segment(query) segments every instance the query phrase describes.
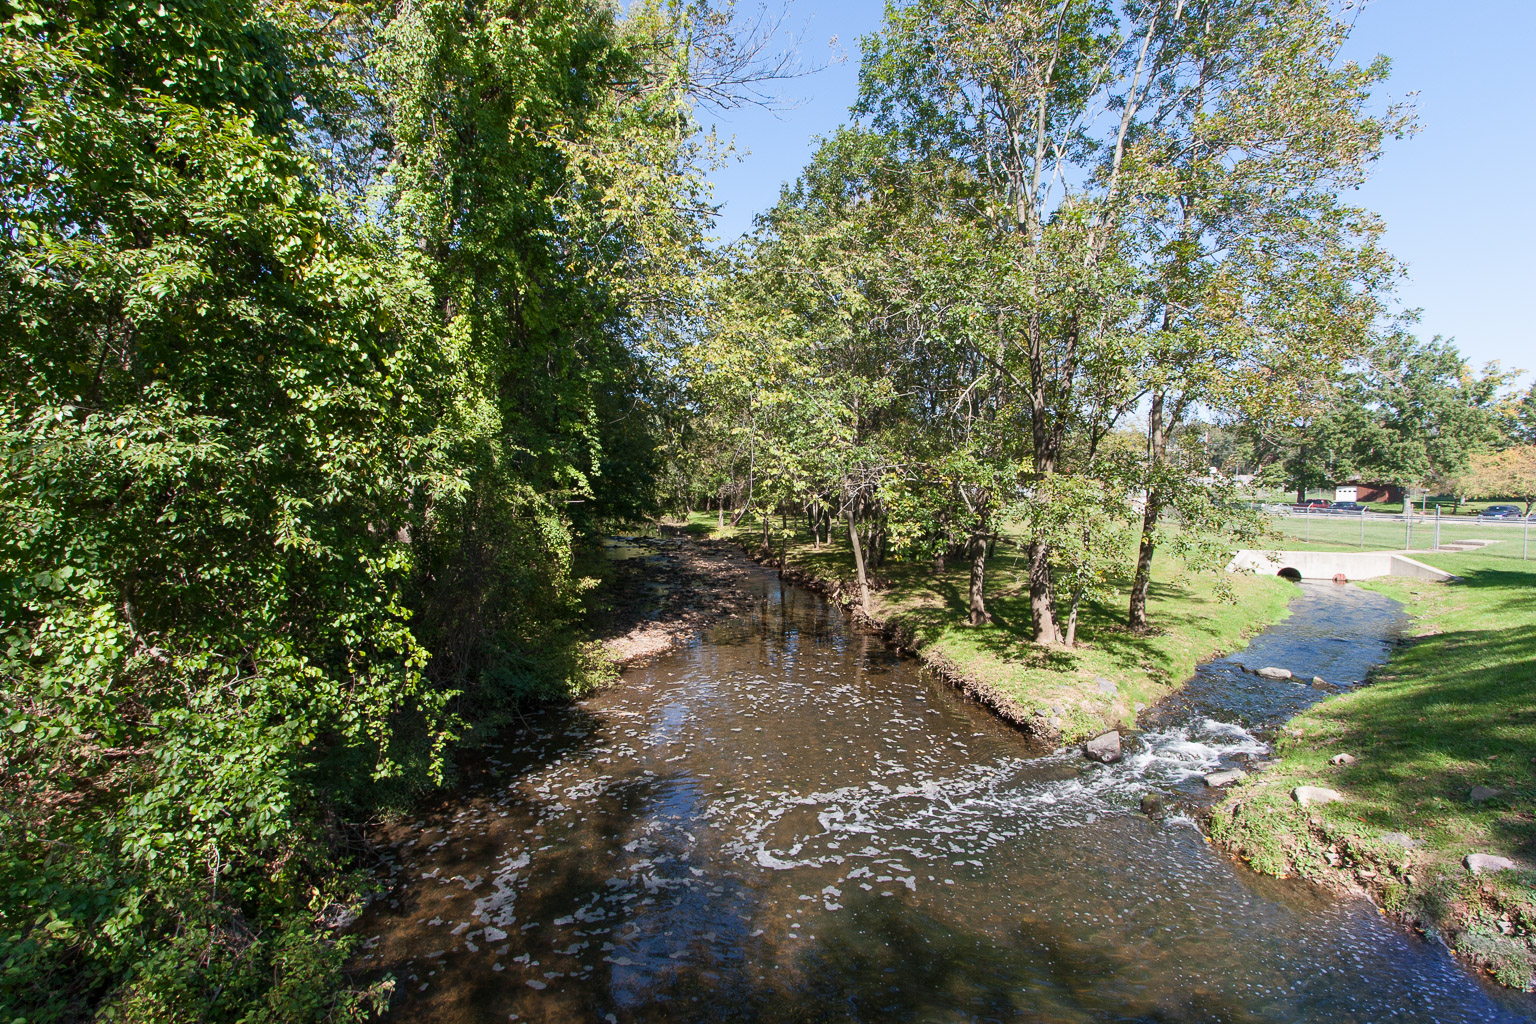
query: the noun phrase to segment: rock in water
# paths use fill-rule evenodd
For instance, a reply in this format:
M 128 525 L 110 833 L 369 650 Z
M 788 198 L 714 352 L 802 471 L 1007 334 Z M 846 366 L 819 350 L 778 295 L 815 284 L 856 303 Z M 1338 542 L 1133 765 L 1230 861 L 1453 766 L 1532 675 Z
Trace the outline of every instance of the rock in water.
M 1275 667 L 1265 667 L 1257 670 L 1255 674 L 1263 678 L 1274 680 L 1289 680 L 1293 678 L 1293 673 L 1287 669 Z
M 1465 867 L 1473 874 L 1489 873 L 1504 870 L 1515 870 L 1519 866 L 1513 861 L 1504 857 L 1487 854 L 1474 853 L 1466 856 L 1463 862 Z
M 1213 788 L 1219 788 L 1241 780 L 1247 776 L 1243 770 L 1233 769 L 1208 774 L 1204 775 L 1204 781 L 1207 786 Z
M 1300 786 L 1294 788 L 1291 793 L 1292 798 L 1302 807 L 1318 804 L 1341 801 L 1345 800 L 1343 795 L 1337 791 L 1329 788 L 1308 786 Z
M 1320 689 L 1327 688 L 1330 684 L 1325 680 L 1317 676 L 1313 676 L 1311 683 L 1312 687 Z
M 1117 762 L 1122 758 L 1121 738 L 1118 731 L 1112 731 L 1100 735 L 1088 741 L 1084 746 L 1084 752 L 1087 757 L 1098 762 L 1107 764 Z
M 1146 793 L 1141 797 L 1140 806 L 1142 812 L 1149 816 L 1156 816 L 1162 814 L 1164 807 L 1162 797 L 1155 793 Z
M 1337 766 L 1346 766 L 1355 764 L 1357 760 L 1354 756 L 1347 753 L 1341 753 L 1333 756 L 1329 759 L 1330 764 Z
M 1473 804 L 1479 804 L 1498 797 L 1502 795 L 1502 791 L 1494 788 L 1479 785 L 1471 788 L 1469 795 L 1469 802 Z

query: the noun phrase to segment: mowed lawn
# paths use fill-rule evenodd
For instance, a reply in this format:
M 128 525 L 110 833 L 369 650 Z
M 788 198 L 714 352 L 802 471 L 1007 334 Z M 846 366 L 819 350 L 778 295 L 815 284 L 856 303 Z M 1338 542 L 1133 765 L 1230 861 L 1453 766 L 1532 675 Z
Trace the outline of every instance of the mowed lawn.
M 1279 747 L 1281 765 L 1235 793 L 1212 821 L 1213 833 L 1240 851 L 1263 871 L 1325 877 L 1335 868 L 1353 872 L 1386 903 L 1451 936 L 1458 950 L 1515 986 L 1529 986 L 1536 964 L 1531 938 L 1536 924 L 1536 805 L 1536 561 L 1522 561 L 1520 544 L 1515 538 L 1475 553 L 1423 553 L 1419 559 L 1462 577 L 1452 584 L 1393 578 L 1363 583 L 1403 603 L 1413 618 L 1411 638 L 1372 678 L 1372 685 L 1324 701 L 1293 720 Z M 1461 864 L 1471 852 L 1511 857 L 1527 870 L 1472 877 Z M 1346 800 L 1302 811 L 1288 797 L 1293 786 L 1305 784 L 1336 788 Z M 1388 833 L 1402 833 L 1417 845 L 1407 854 L 1400 841 L 1382 842 Z M 1495 798 L 1473 803 L 1474 785 L 1500 791 Z M 1358 759 L 1350 766 L 1333 766 L 1328 759 L 1343 752 Z
M 977 627 L 966 625 L 969 565 L 959 561 L 938 571 L 931 562 L 889 562 L 873 571 L 872 617 L 908 637 L 928 662 L 981 686 L 1011 705 L 1014 715 L 1051 720 L 1065 741 L 1080 739 L 1119 723 L 1133 724 L 1139 705 L 1148 706 L 1189 679 L 1198 663 L 1240 649 L 1252 635 L 1285 616 L 1296 589 L 1277 578 L 1186 573 L 1171 557 L 1157 556 L 1149 598 L 1150 632 L 1135 633 L 1125 627 L 1133 552 L 1126 552 L 1127 573 L 1112 599 L 1086 603 L 1080 615 L 1076 648 L 1042 647 L 1031 642 L 1026 561 L 1022 549 L 1004 541 L 988 561 L 986 596 L 993 623 Z M 817 550 L 806 532 L 791 539 L 787 562 L 793 568 L 855 595 L 853 560 L 844 536 Z M 719 534 L 714 516 L 695 515 L 692 531 Z M 738 533 L 751 546 L 762 529 L 749 520 Z

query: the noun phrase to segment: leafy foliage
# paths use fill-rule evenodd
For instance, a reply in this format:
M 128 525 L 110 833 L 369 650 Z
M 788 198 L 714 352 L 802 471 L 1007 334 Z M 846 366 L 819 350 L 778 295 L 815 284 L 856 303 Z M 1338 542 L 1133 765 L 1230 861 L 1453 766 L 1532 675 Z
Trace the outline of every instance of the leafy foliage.
M 0 851 L 0 988 L 8 1019 L 309 1020 L 365 1016 L 389 988 L 354 991 L 339 982 L 348 944 L 330 931 L 358 894 L 344 870 L 349 817 L 443 779 L 454 739 L 493 726 L 511 702 L 579 684 L 588 662 L 569 627 L 582 587 L 569 570 L 577 530 L 652 507 L 646 304 L 665 305 L 686 288 L 700 225 L 679 14 L 639 4 L 623 22 L 600 3 L 499 4 L 476 11 L 434 3 L 385 9 L 193 0 L 83 7 L 25 0 L 8 6 L 0 33 L 0 367 L 0 731 L 5 794 Z

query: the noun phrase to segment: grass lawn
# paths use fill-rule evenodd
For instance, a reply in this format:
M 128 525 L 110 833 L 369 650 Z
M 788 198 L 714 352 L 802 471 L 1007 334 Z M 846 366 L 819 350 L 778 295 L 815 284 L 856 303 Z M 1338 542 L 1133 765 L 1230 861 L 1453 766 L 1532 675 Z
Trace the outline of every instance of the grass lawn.
M 1271 525 L 1279 536 L 1272 542 L 1290 550 L 1374 550 L 1433 549 L 1437 536 L 1441 544 L 1470 539 L 1495 540 L 1497 553 L 1519 559 L 1524 551 L 1525 524 L 1475 521 L 1464 517 L 1442 518 L 1438 530 L 1433 522 L 1415 522 L 1410 533 L 1404 520 L 1367 519 L 1362 526 L 1360 518 L 1320 516 L 1273 517 Z M 1531 524 L 1530 556 L 1536 561 L 1536 524 Z
M 1187 681 L 1199 662 L 1243 647 L 1247 637 L 1283 617 L 1295 592 L 1291 585 L 1275 578 L 1229 577 L 1235 601 L 1220 599 L 1212 576 L 1182 575 L 1178 565 L 1163 555 L 1156 558 L 1148 605 L 1152 632 L 1137 635 L 1124 627 L 1129 590 L 1128 577 L 1112 602 L 1085 605 L 1079 619 L 1077 648 L 1043 648 L 1029 640 L 1027 563 L 1021 550 L 1002 543 L 988 563 L 986 595 L 993 622 L 981 627 L 967 626 L 968 564 L 954 564 L 941 572 L 928 563 L 889 563 L 874 570 L 873 618 L 902 635 L 931 664 L 968 685 L 1004 715 L 1071 742 L 1135 719 L 1138 705 L 1149 705 Z M 846 595 L 856 593 L 852 557 L 845 538 L 834 537 L 832 545 L 816 551 L 807 533 L 792 540 L 788 553 L 789 566 Z M 688 527 L 694 533 L 719 535 L 715 517 L 698 513 Z M 743 524 L 741 539 L 756 545 L 761 520 Z M 1115 685 L 1112 693 L 1103 692 L 1101 678 Z
M 1413 617 L 1412 638 L 1372 678 L 1372 685 L 1322 702 L 1293 720 L 1278 747 L 1282 763 L 1233 793 L 1211 819 L 1212 835 L 1269 874 L 1300 874 L 1326 883 L 1362 885 L 1383 905 L 1445 935 L 1457 951 L 1513 987 L 1530 987 L 1536 968 L 1536 875 L 1527 870 L 1472 876 L 1460 863 L 1468 853 L 1509 856 L 1527 869 L 1536 867 L 1536 636 L 1536 561 L 1521 561 L 1519 544 L 1504 543 L 1472 553 L 1423 553 L 1419 559 L 1462 577 L 1460 582 L 1446 583 L 1390 578 L 1363 583 L 1402 602 Z M 1319 785 L 1342 791 L 1346 800 L 1301 811 L 1288 797 L 1295 785 Z M 1476 805 L 1469 800 L 1473 785 L 1498 789 L 1501 795 Z M 1327 759 L 1341 752 L 1355 756 L 1356 764 L 1334 767 Z M 1417 845 L 1410 849 L 1381 836 L 1403 833 Z

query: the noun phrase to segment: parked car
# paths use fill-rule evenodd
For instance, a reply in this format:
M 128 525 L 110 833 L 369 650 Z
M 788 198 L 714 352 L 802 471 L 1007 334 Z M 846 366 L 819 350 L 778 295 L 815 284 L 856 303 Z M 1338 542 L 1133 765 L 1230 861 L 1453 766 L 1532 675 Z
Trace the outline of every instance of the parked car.
M 1520 508 L 1510 505 L 1494 505 L 1486 508 L 1477 516 L 1481 519 L 1495 519 L 1504 520 L 1509 519 L 1518 520 L 1523 518 L 1523 513 Z
M 1313 510 L 1326 509 L 1332 507 L 1332 502 L 1324 499 L 1309 499 L 1296 503 L 1293 507 L 1298 510 L 1315 509 Z
M 1333 512 L 1356 513 L 1361 513 L 1367 511 L 1367 507 L 1357 502 L 1348 501 L 1332 503 L 1329 510 Z

